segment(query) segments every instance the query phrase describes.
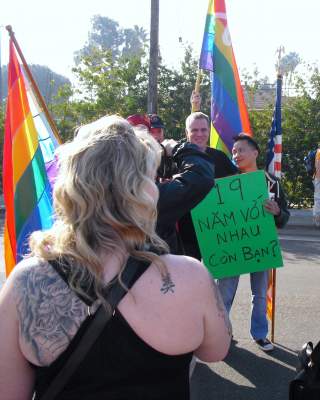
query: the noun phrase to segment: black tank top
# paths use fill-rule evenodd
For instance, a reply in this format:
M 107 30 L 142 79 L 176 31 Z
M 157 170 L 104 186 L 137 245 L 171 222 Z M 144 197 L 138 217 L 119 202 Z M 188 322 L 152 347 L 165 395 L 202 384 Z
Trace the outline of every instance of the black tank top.
M 192 353 L 172 356 L 164 354 L 156 350 L 143 341 L 133 330 L 118 310 L 116 309 L 114 316 L 110 319 L 103 331 L 66 385 L 62 392 L 58 395 L 57 400 L 178 400 L 186 400 L 190 399 L 189 390 L 189 365 L 192 357 Z M 35 395 L 35 400 L 39 400 L 46 390 L 49 384 L 60 370 L 77 345 L 82 336 L 88 327 L 92 318 L 88 316 L 82 324 L 65 351 L 48 367 L 33 366 L 36 372 Z M 149 265 L 141 262 L 141 267 L 128 287 L 131 288 L 141 275 L 145 272 Z M 61 272 L 55 268 L 60 275 L 67 281 Z

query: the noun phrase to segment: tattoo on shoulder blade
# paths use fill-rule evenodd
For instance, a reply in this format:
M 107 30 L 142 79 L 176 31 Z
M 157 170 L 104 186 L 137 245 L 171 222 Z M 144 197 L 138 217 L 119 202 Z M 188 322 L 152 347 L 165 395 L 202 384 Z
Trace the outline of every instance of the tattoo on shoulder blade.
M 218 311 L 218 316 L 222 318 L 224 320 L 229 336 L 232 336 L 232 326 L 228 315 L 223 302 L 219 289 L 215 283 L 213 279 L 212 280 L 212 285 L 214 293 Z
M 163 282 L 162 286 L 160 290 L 163 294 L 167 294 L 169 292 L 175 293 L 174 292 L 175 285 L 171 279 L 171 277 L 169 273 L 168 273 L 162 276 L 162 282 Z
M 30 347 L 39 365 L 48 365 L 58 357 L 66 348 L 78 330 L 80 325 L 86 317 L 86 306 L 68 287 L 55 271 L 47 263 L 41 263 L 36 267 L 28 268 L 20 274 L 15 283 L 14 291 L 20 323 L 20 336 L 26 345 Z

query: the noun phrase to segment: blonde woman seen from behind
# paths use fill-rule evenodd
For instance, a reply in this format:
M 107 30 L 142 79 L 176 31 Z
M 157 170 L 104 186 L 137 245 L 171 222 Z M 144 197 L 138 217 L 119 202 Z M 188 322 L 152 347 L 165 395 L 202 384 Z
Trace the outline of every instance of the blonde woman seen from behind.
M 61 164 L 54 191 L 55 224 L 50 231 L 33 233 L 30 241 L 31 255 L 16 266 L 0 292 L 0 391 L 2 400 L 18 400 L 40 399 L 71 353 L 77 346 L 81 335 L 89 328 L 92 316 L 101 303 L 108 310 L 105 293 L 122 279 L 122 273 L 132 267 L 131 259 L 138 263 L 134 281 L 128 286 L 129 290 L 121 300 L 103 331 L 57 397 L 59 400 L 124 399 L 189 399 L 189 366 L 193 353 L 203 361 L 218 361 L 224 358 L 230 345 L 230 325 L 216 287 L 205 268 L 195 259 L 167 254 L 167 245 L 155 234 L 156 212 L 158 191 L 154 181 L 160 157 L 158 144 L 150 136 L 136 135 L 130 125 L 120 117 L 110 115 L 80 129 L 77 138 L 61 147 L 59 157 Z

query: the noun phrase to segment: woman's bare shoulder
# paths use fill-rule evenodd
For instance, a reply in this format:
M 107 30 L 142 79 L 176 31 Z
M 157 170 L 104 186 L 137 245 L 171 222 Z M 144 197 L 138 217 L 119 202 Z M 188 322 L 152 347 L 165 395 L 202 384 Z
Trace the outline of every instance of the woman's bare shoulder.
M 46 276 L 50 277 L 50 275 L 54 274 L 53 270 L 48 263 L 39 259 L 35 257 L 28 257 L 19 262 L 12 270 L 3 287 L 2 292 L 10 292 L 11 296 L 21 295 L 21 286 L 29 280 L 33 276 L 38 275 L 39 279 Z
M 209 284 L 211 280 L 210 276 L 205 266 L 199 261 L 191 257 L 186 256 L 170 255 L 166 255 L 161 257 L 162 258 L 168 270 L 168 272 L 173 279 L 178 279 L 181 283 L 182 281 L 185 285 L 189 285 L 195 288 L 200 286 Z
M 26 296 L 32 296 L 32 298 L 39 296 L 41 292 L 45 290 L 46 287 L 54 282 L 60 282 L 60 284 L 65 284 L 50 264 L 46 261 L 36 257 L 28 257 L 19 262 L 13 269 L 6 282 L 4 289 L 10 290 L 10 294 L 15 298 L 15 302 L 18 303 Z
M 208 275 L 207 270 L 203 264 L 195 258 L 187 256 L 179 255 L 168 254 L 161 257 L 166 265 L 170 271 L 186 272 L 187 271 L 192 274 Z
M 29 258 L 24 260 L 15 267 L 8 283 L 11 287 L 10 294 L 13 298 L 17 312 L 20 328 L 20 344 L 28 359 L 35 364 L 40 365 L 48 365 L 55 359 L 62 349 L 66 347 L 86 316 L 86 306 L 71 290 L 49 263 L 36 258 Z

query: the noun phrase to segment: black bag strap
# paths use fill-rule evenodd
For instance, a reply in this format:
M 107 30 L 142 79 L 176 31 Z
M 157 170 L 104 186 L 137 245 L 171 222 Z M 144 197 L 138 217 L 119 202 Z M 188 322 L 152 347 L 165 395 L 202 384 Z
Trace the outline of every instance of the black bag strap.
M 117 281 L 108 293 L 107 300 L 111 307 L 109 312 L 104 306 L 100 305 L 92 318 L 92 320 L 88 328 L 80 340 L 77 346 L 57 375 L 50 384 L 48 388 L 41 398 L 41 400 L 54 400 L 64 387 L 77 368 L 83 360 L 103 330 L 106 324 L 110 319 L 113 316 L 115 308 L 128 291 Z M 145 271 L 148 267 L 149 263 L 139 261 L 130 257 L 122 274 L 121 279 L 125 286 L 131 288 L 135 282 Z

